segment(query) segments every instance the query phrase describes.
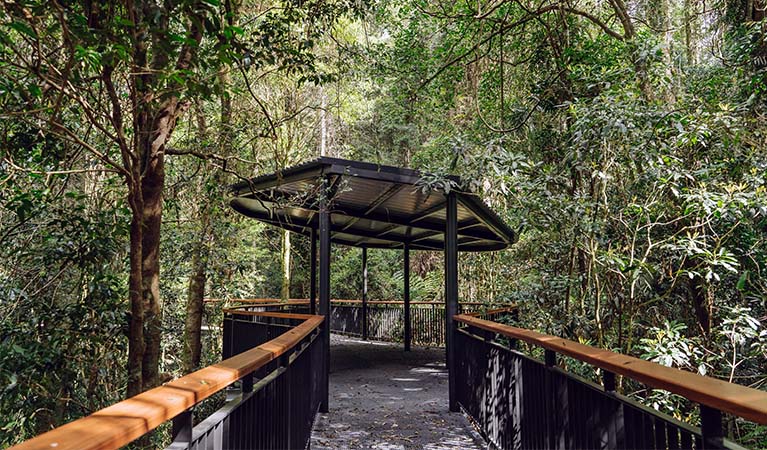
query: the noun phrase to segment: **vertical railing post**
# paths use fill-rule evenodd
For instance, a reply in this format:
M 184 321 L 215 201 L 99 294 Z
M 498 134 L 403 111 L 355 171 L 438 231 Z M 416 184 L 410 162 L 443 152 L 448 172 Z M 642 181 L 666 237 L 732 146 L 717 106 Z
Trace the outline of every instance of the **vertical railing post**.
M 243 411 L 244 419 L 241 421 L 231 421 L 229 426 L 227 432 L 231 434 L 235 442 L 239 442 L 242 446 L 246 447 L 252 445 L 252 442 L 244 440 L 253 437 L 253 436 L 245 431 L 253 425 L 253 417 L 248 413 L 248 409 L 246 407 Z M 254 384 L 254 373 L 251 373 L 244 376 L 240 379 L 240 387 L 243 400 L 246 395 L 253 392 Z
M 253 373 L 252 373 L 242 377 L 240 381 L 241 381 L 241 388 L 242 394 L 246 394 L 251 392 L 253 391 L 254 383 L 253 377 L 254 377 Z
M 368 261 L 367 248 L 363 246 L 362 251 L 362 319 L 361 317 L 362 325 L 362 336 L 363 340 L 368 340 Z
M 445 243 L 444 255 L 445 273 L 445 300 L 446 304 L 445 317 L 446 357 L 448 369 L 449 406 L 450 412 L 459 412 L 457 397 L 456 384 L 457 380 L 454 342 L 456 333 L 454 321 L 458 305 L 458 258 L 457 235 L 457 199 L 454 192 L 449 192 L 447 196 L 446 211 L 446 227 L 444 239 Z
M 281 376 L 285 378 L 284 382 L 285 388 L 284 394 L 285 398 L 279 400 L 283 403 L 284 413 L 281 420 L 284 420 L 283 427 L 283 438 L 286 439 L 285 448 L 293 448 L 295 447 L 292 442 L 292 429 L 293 415 L 291 397 L 293 394 L 291 390 L 292 385 L 291 378 L 295 375 L 289 370 L 291 354 L 298 349 L 294 346 L 293 349 L 282 354 L 279 358 L 279 365 L 286 370 Z
M 222 359 L 227 359 L 232 356 L 231 352 L 233 327 L 232 321 L 234 317 L 230 314 L 225 314 L 223 321 L 223 338 Z
M 551 350 L 545 349 L 544 361 L 547 368 L 551 368 L 556 367 L 557 363 L 557 356 L 555 351 Z
M 616 377 L 614 373 L 609 371 L 603 370 L 603 385 L 605 392 L 612 393 L 616 392 Z
M 555 352 L 545 348 L 544 361 L 546 368 L 544 382 L 544 398 L 546 438 L 546 448 L 554 448 L 556 441 L 556 429 L 553 418 L 557 412 L 555 403 L 553 371 L 557 364 L 557 356 Z
M 626 429 L 623 409 L 618 402 L 607 402 L 602 408 L 602 423 L 601 434 L 602 432 L 601 441 L 607 443 L 608 448 L 621 448 L 626 442 Z M 602 369 L 602 381 L 605 393 L 609 395 L 615 395 L 617 386 L 615 373 Z
M 330 270 L 331 243 L 330 239 L 331 217 L 329 205 L 330 200 L 329 178 L 324 177 L 322 191 L 320 195 L 319 212 L 319 313 L 324 316 L 323 345 L 323 366 L 322 371 L 323 375 L 320 411 L 326 413 L 329 409 L 329 387 L 330 353 Z
M 317 308 L 317 233 L 317 229 L 313 227 L 311 228 L 310 237 L 311 242 L 310 245 L 310 314 L 316 314 Z
M 722 425 L 722 415 L 721 411 L 701 404 L 700 407 L 701 427 L 701 431 L 704 449 L 720 449 L 724 448 L 724 437 Z
M 410 283 L 410 247 L 408 243 L 405 243 L 403 255 L 404 263 L 403 289 L 404 299 L 404 351 L 410 351 L 411 347 L 412 331 L 411 326 Z
M 173 418 L 172 423 L 172 428 L 171 433 L 173 443 L 189 443 L 192 441 L 193 421 L 193 408 L 190 408 Z

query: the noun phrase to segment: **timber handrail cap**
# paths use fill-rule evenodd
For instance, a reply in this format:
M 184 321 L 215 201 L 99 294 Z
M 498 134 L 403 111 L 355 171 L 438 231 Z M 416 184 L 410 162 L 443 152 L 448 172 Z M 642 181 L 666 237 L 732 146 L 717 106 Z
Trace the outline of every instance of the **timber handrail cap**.
M 308 305 L 311 299 L 290 299 L 286 301 L 276 298 L 247 298 L 239 299 L 235 298 L 227 299 L 216 299 L 208 298 L 203 301 L 207 303 L 232 303 L 251 304 L 263 307 L 280 306 L 297 306 Z M 507 305 L 506 303 L 489 301 L 485 302 L 479 301 L 460 301 L 458 305 L 473 306 L 503 306 Z M 396 304 L 401 305 L 405 302 L 401 300 L 368 300 L 367 303 L 372 305 L 379 304 Z M 362 299 L 331 299 L 331 303 L 338 304 L 358 304 L 362 303 Z M 411 305 L 444 305 L 444 302 L 438 301 L 410 301 Z

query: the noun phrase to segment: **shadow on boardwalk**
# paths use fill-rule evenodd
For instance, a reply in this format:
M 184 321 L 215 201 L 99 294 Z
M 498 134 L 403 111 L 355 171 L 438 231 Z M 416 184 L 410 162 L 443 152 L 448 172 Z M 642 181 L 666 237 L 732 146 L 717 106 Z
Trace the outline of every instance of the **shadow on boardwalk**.
M 335 336 L 331 337 L 330 413 L 317 416 L 310 447 L 317 449 L 479 449 L 486 446 L 463 414 L 448 412 L 448 392 L 447 374 L 444 362 L 444 349 L 415 348 L 409 353 L 403 352 L 401 345 L 365 342 Z

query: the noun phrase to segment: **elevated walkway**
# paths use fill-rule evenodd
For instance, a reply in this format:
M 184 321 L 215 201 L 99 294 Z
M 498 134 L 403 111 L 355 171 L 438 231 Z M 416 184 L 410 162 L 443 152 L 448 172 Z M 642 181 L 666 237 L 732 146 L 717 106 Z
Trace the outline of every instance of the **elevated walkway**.
M 316 449 L 479 449 L 485 447 L 485 443 L 463 414 L 448 412 L 448 383 L 444 349 L 432 348 L 415 348 L 410 352 L 403 352 L 400 344 L 370 342 L 334 335 L 331 339 L 330 412 L 318 415 L 311 438 L 311 448 Z

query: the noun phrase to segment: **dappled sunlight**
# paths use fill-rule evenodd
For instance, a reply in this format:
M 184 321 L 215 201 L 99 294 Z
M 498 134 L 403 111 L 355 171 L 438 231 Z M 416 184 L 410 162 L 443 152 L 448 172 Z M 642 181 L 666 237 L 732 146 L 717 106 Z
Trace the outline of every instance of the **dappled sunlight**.
M 418 367 L 410 370 L 411 372 L 418 373 L 431 373 L 429 374 L 438 373 L 442 373 L 446 372 L 446 368 L 437 369 L 425 367 Z

